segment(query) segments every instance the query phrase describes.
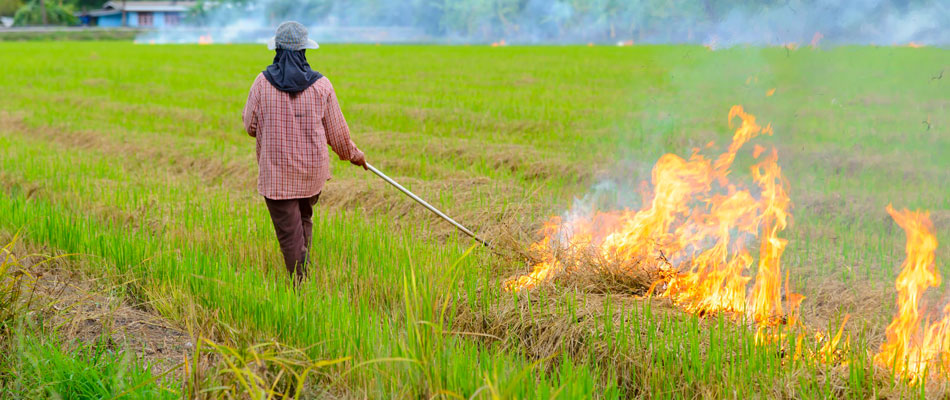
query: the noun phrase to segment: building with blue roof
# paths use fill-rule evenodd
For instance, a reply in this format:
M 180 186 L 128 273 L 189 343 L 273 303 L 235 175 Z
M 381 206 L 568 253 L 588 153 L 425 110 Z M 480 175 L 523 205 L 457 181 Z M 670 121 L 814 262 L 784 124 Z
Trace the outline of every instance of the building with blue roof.
M 76 13 L 83 25 L 106 27 L 120 27 L 159 28 L 179 25 L 183 22 L 187 12 L 197 4 L 193 1 L 108 1 L 103 5 L 102 9 Z

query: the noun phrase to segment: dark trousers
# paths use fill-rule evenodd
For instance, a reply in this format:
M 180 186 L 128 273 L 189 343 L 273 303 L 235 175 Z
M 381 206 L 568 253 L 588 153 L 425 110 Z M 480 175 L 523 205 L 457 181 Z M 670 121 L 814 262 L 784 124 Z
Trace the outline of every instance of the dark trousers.
M 287 271 L 293 276 L 295 285 L 300 283 L 307 274 L 307 256 L 312 236 L 312 222 L 313 206 L 317 203 L 320 193 L 310 198 L 279 200 L 265 199 L 283 255 Z

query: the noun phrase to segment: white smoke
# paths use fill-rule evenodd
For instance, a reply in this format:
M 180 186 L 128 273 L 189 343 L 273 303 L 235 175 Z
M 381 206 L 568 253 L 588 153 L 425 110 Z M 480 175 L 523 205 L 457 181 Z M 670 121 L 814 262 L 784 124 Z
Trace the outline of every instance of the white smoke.
M 615 1 L 609 0 L 410 0 L 397 2 L 373 0 L 234 0 L 234 2 L 202 3 L 194 9 L 187 25 L 148 32 L 136 39 L 141 43 L 197 42 L 203 37 L 213 38 L 214 42 L 264 42 L 271 36 L 276 25 L 285 20 L 296 20 L 308 26 L 316 41 L 360 43 L 491 43 L 503 39 L 509 44 L 656 43 L 714 43 L 721 46 L 744 44 L 760 45 L 807 44 L 819 33 L 823 44 L 905 44 L 911 42 L 942 47 L 950 42 L 950 2 L 943 0 L 802 0 L 743 2 L 668 0 Z

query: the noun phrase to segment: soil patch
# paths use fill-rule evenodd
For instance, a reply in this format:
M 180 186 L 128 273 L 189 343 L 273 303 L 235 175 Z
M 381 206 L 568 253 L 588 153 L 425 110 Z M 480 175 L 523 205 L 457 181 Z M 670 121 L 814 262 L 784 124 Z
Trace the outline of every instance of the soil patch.
M 78 271 L 76 258 L 85 256 L 65 256 L 53 259 L 33 254 L 44 254 L 44 249 L 17 243 L 12 250 L 13 254 L 21 260 L 21 267 L 33 277 L 25 288 L 24 299 L 29 299 L 30 311 L 41 314 L 44 328 L 56 330 L 59 336 L 67 341 L 77 340 L 87 344 L 106 342 L 110 346 L 128 350 L 154 366 L 153 373 L 161 373 L 181 363 L 192 348 L 193 339 L 175 324 L 148 310 L 147 305 L 131 303 L 128 299 L 109 292 L 118 292 L 106 286 L 101 281 L 87 276 Z

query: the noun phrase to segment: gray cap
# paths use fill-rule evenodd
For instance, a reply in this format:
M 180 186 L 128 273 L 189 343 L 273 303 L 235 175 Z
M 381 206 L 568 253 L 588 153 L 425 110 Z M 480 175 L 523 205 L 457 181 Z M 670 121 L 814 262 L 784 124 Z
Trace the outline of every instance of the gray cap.
M 278 48 L 295 51 L 305 49 L 316 49 L 320 47 L 316 42 L 308 38 L 308 30 L 301 24 L 294 21 L 288 21 L 280 24 L 276 31 L 276 35 L 268 41 L 268 49 L 273 50 Z

